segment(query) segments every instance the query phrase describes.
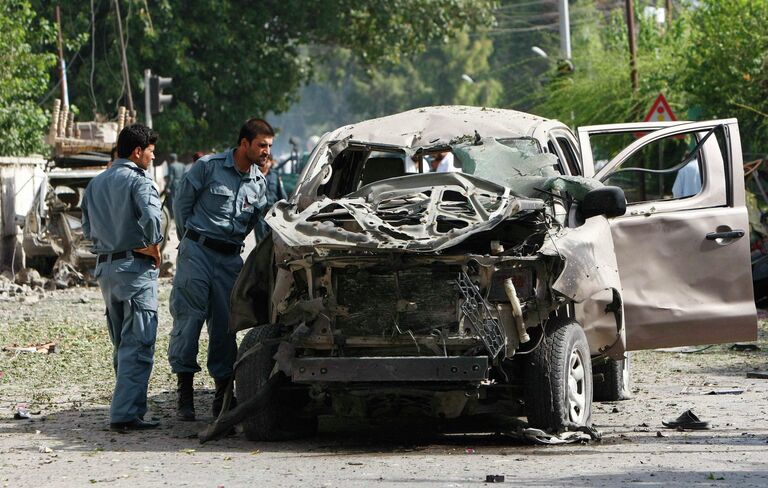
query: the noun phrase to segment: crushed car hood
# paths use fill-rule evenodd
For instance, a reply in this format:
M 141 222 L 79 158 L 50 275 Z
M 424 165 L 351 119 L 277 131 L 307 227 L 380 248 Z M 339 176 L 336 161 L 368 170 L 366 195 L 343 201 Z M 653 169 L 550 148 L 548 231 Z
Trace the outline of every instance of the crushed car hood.
M 483 179 L 460 173 L 428 173 L 384 180 L 368 185 L 340 199 L 323 199 L 312 203 L 299 213 L 295 205 L 282 201 L 273 207 L 266 219 L 273 231 L 289 246 L 306 246 L 334 248 L 354 247 L 422 252 L 438 251 L 458 244 L 473 234 L 491 229 L 504 220 L 516 214 L 544 210 L 543 200 L 525 198 L 513 195 L 509 189 Z
M 477 132 L 482 136 L 491 135 L 495 137 L 525 137 L 531 121 L 545 121 L 545 119 L 532 115 L 512 110 L 463 106 L 437 106 L 410 110 L 402 113 L 365 121 L 341 127 L 332 133 L 330 140 L 349 139 L 403 147 L 418 147 L 426 145 L 449 144 L 461 135 L 473 136 Z

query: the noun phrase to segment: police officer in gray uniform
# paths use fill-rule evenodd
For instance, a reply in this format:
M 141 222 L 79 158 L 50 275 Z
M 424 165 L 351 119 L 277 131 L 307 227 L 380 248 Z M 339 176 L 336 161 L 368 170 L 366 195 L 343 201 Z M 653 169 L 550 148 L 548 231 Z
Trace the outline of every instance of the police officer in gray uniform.
M 169 157 L 171 161 L 168 165 L 168 173 L 165 179 L 166 184 L 165 189 L 166 198 L 165 203 L 168 208 L 172 213 L 173 209 L 173 199 L 181 180 L 186 172 L 185 164 L 178 161 L 178 157 L 175 153 L 171 153 Z
M 193 393 L 194 374 L 201 370 L 197 360 L 199 338 L 203 323 L 207 322 L 209 341 L 207 367 L 217 386 L 213 404 L 213 416 L 219 416 L 226 387 L 232 376 L 237 350 L 235 334 L 228 331 L 230 293 L 243 264 L 241 255 L 244 239 L 254 227 L 266 202 L 266 183 L 258 167 L 264 164 L 269 156 L 274 136 L 274 129 L 263 119 L 250 119 L 241 128 L 237 146 L 225 152 L 200 158 L 182 179 L 175 196 L 174 205 L 174 216 L 180 241 L 176 273 L 170 299 L 170 308 L 174 321 L 170 339 L 168 355 L 172 371 L 178 375 L 178 419 L 188 421 L 195 420 Z
M 108 330 L 113 346 L 113 365 L 116 375 L 116 383 L 110 409 L 110 428 L 117 431 L 142 430 L 158 427 L 158 423 L 144 420 L 147 409 L 147 390 L 154 359 L 154 351 L 158 320 L 157 280 L 160 261 L 159 244 L 162 239 L 161 226 L 161 203 L 156 189 L 146 171 L 153 160 L 157 134 L 147 127 L 136 124 L 124 128 L 119 134 L 117 146 L 117 160 L 88 184 L 82 206 L 82 225 L 84 236 L 93 242 L 93 251 L 98 255 L 95 273 L 105 302 Z

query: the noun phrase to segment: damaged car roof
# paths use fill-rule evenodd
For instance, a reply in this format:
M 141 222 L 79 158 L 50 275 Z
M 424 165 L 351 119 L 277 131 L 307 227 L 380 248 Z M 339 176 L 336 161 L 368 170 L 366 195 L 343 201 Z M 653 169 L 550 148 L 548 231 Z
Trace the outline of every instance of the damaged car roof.
M 534 129 L 540 124 L 549 120 L 522 112 L 511 110 L 462 106 L 437 106 L 416 109 L 393 115 L 365 121 L 341 127 L 332 133 L 330 139 L 335 140 L 349 139 L 360 142 L 367 142 L 411 148 L 436 145 L 447 145 L 461 135 L 472 135 L 476 132 L 482 136 L 507 137 L 513 138 L 530 136 Z

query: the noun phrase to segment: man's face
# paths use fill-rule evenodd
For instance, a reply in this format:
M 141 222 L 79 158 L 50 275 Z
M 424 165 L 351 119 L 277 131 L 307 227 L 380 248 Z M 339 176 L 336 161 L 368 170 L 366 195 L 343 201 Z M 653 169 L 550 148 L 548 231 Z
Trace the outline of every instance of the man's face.
M 248 144 L 247 144 L 245 153 L 248 160 L 252 164 L 256 164 L 260 167 L 264 166 L 270 154 L 271 148 L 273 144 L 273 137 L 262 135 L 258 135 Z M 248 143 L 244 138 L 241 144 Z
M 132 154 L 131 160 L 144 170 L 148 169 L 155 157 L 154 153 L 155 149 L 155 144 L 151 144 L 142 150 L 140 147 L 135 148 Z

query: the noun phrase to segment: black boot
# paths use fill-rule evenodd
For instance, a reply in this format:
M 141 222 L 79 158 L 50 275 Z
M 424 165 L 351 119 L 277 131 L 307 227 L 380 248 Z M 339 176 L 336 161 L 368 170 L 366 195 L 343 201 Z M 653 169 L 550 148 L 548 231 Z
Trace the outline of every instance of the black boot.
M 212 413 L 214 418 L 218 418 L 223 406 L 224 398 L 228 385 L 231 381 L 231 377 L 227 378 L 221 379 L 214 379 L 215 385 L 216 388 L 212 406 Z M 238 404 L 233 392 L 233 395 L 230 401 L 229 410 L 234 409 Z
M 182 421 L 195 421 L 193 381 L 194 377 L 194 373 L 179 373 L 177 376 L 178 395 L 177 412 L 177 418 Z

